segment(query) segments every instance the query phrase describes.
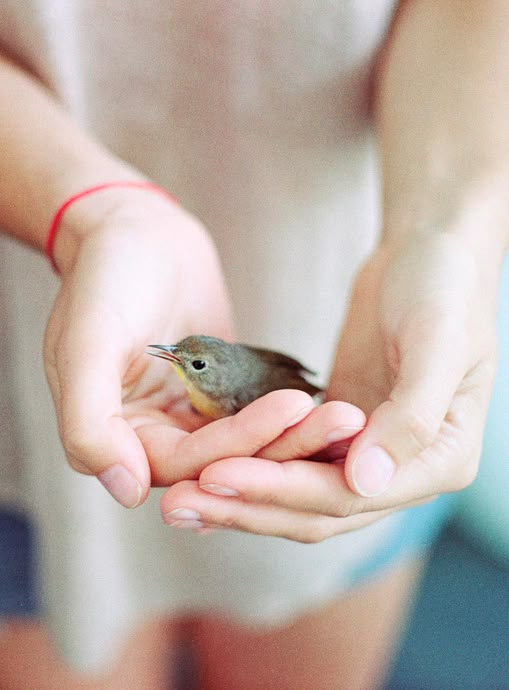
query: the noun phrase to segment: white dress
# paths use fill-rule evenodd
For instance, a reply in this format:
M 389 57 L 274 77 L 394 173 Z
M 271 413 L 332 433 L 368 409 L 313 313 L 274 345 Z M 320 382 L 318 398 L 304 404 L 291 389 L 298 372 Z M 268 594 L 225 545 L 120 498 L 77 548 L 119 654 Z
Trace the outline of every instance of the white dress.
M 241 339 L 289 351 L 327 375 L 352 276 L 374 241 L 376 226 L 376 179 L 372 152 L 368 104 L 373 62 L 390 24 L 395 2 L 388 0 L 264 2 L 260 0 L 217 1 L 165 0 L 2 0 L 0 7 L 0 45 L 52 87 L 80 123 L 116 152 L 169 190 L 207 225 L 218 244 L 234 299 Z M 285 621 L 345 590 L 351 571 L 390 538 L 401 517 L 393 516 L 361 531 L 312 545 L 237 533 L 220 533 L 202 537 L 165 527 L 160 521 L 157 490 L 142 508 L 127 512 L 113 501 L 96 480 L 73 473 L 67 466 L 56 432 L 53 409 L 42 370 L 42 335 L 58 282 L 42 257 L 4 237 L 0 245 L 0 319 L 1 373 L 0 499 L 29 511 L 38 526 L 41 594 L 48 617 L 68 658 L 82 667 L 95 667 L 108 658 L 132 623 L 153 612 L 211 609 L 228 612 L 247 623 L 267 624 Z

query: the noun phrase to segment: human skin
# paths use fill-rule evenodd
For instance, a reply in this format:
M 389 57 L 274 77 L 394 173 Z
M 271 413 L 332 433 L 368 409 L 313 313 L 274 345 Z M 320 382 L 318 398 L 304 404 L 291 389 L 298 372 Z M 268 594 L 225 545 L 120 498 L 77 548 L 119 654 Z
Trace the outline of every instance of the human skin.
M 245 444 L 210 452 L 218 424 L 234 424 L 230 419 L 200 428 L 194 451 L 209 461 L 200 474 L 181 457 L 182 476 L 170 476 L 173 484 L 161 502 L 164 516 L 181 507 L 200 515 L 197 521 L 312 542 L 365 523 L 391 510 L 467 485 L 474 476 L 494 366 L 494 312 L 498 271 L 506 242 L 506 134 L 503 123 L 507 94 L 500 88 L 507 60 L 503 47 L 507 24 L 505 5 L 495 2 L 487 6 L 414 2 L 402 6 L 378 72 L 374 103 L 384 179 L 384 225 L 380 245 L 358 277 L 327 393 L 339 418 L 326 407 L 311 410 L 317 447 L 306 452 L 319 451 L 331 432 L 348 437 L 364 423 L 357 410 L 340 402 L 349 400 L 371 415 L 366 429 L 355 438 L 344 464 L 324 465 L 297 460 L 306 456 L 287 432 L 278 442 L 288 442 L 288 455 L 279 450 L 272 463 L 271 444 L 310 401 L 295 392 L 286 394 L 283 406 L 274 395 L 241 412 L 244 425 L 250 431 L 266 416 L 275 426 L 256 446 L 246 430 Z M 228 337 L 232 332 L 228 301 L 214 249 L 200 223 L 182 209 L 145 190 L 116 189 L 78 201 L 65 215 L 55 243 L 55 258 L 63 283 L 46 333 L 45 360 L 64 446 L 72 466 L 81 471 L 98 475 L 124 506 L 139 505 L 148 493 L 152 475 L 161 485 L 172 466 L 172 448 L 179 454 L 188 442 L 167 411 L 176 391 L 166 369 L 144 357 L 144 346 L 152 340 L 173 342 L 190 330 Z M 138 179 L 142 176 L 81 133 L 39 87 L 6 62 L 3 67 L 2 179 L 8 180 L 0 204 L 1 222 L 12 235 L 41 248 L 53 212 L 69 193 L 108 179 Z M 202 490 L 209 484 L 241 493 L 243 500 Z M 185 306 L 178 301 L 177 276 L 184 281 Z M 21 185 L 31 200 L 29 209 L 17 192 Z M 450 425 L 450 416 L 462 402 L 462 414 Z M 445 452 L 444 432 L 454 448 Z M 374 455 L 361 452 L 373 447 L 383 449 Z M 480 55 L 473 47 L 486 46 Z
M 145 349 L 149 342 L 174 342 L 190 332 L 201 332 L 225 338 L 232 338 L 230 307 L 215 250 L 203 226 L 180 206 L 147 189 L 116 188 L 81 199 L 64 214 L 54 247 L 55 262 L 61 277 L 61 286 L 48 324 L 44 348 L 47 376 L 54 399 L 62 441 L 71 465 L 80 472 L 97 475 L 114 496 L 126 507 L 138 506 L 147 496 L 151 483 L 160 485 L 166 479 L 169 454 L 158 464 L 162 452 L 204 422 L 181 405 L 183 389 L 165 364 L 146 356 Z M 6 60 L 0 62 L 4 129 L 0 133 L 4 156 L 0 162 L 2 179 L 18 181 L 7 186 L 0 202 L 0 219 L 13 236 L 41 249 L 55 208 L 71 193 L 105 180 L 143 180 L 142 176 L 82 134 L 36 82 Z M 263 419 L 262 437 L 265 445 L 276 438 L 304 412 L 313 411 L 312 425 L 318 451 L 331 431 L 348 438 L 365 424 L 365 415 L 351 405 L 336 401 L 315 410 L 310 397 L 295 390 L 270 396 L 250 411 L 245 421 Z M 185 477 L 196 476 L 191 462 Z
M 152 476 L 156 484 L 175 482 L 162 499 L 164 519 L 181 527 L 218 526 L 312 542 L 364 525 L 390 512 L 464 486 L 474 478 L 495 364 L 494 317 L 498 272 L 507 241 L 508 132 L 505 124 L 509 95 L 503 88 L 508 70 L 509 17 L 504 2 L 414 0 L 402 5 L 377 74 L 374 104 L 384 182 L 384 222 L 380 245 L 358 275 L 328 389 L 329 404 L 314 408 L 300 392 L 271 395 L 233 418 L 198 428 L 197 419 L 168 406 L 178 395 L 160 362 L 145 363 L 144 344 L 154 340 L 173 342 L 188 328 L 228 338 L 232 331 L 228 302 L 215 253 L 201 225 L 184 211 L 144 191 L 116 190 L 80 201 L 65 215 L 55 246 L 55 257 L 63 285 L 46 334 L 45 359 L 63 441 L 71 464 L 80 471 L 99 476 L 123 505 L 136 506 L 146 498 Z M 1 99 L 0 218 L 7 232 L 40 249 L 53 212 L 64 199 L 82 188 L 111 179 L 142 179 L 141 175 L 83 135 L 39 87 L 5 61 L 0 64 Z M 318 464 L 301 459 L 322 448 L 331 433 L 346 440 L 356 433 L 344 464 Z M 175 285 L 177 274 L 201 285 L 191 311 L 179 305 Z M 168 475 L 173 461 L 188 445 L 210 464 L 196 469 L 190 455 L 182 476 Z M 213 454 L 219 423 L 244 431 L 230 435 L 231 445 Z M 104 473 L 119 465 L 129 472 L 117 485 Z M 199 248 L 199 275 L 192 274 L 190 256 Z M 362 459 L 361 452 L 376 446 L 384 453 Z M 113 248 L 122 261 L 107 262 Z M 185 508 L 188 521 L 172 511 Z M 62 319 L 70 310 L 81 318 Z M 216 307 L 211 321 L 209 298 Z
M 303 461 L 271 462 L 270 448 L 258 451 L 264 458 L 218 458 L 202 470 L 198 481 L 173 485 L 162 499 L 162 513 L 171 524 L 174 509 L 184 507 L 194 510 L 204 522 L 315 542 L 374 520 L 390 511 L 469 485 L 477 471 L 483 428 L 495 367 L 495 311 L 498 276 L 508 237 L 508 184 L 509 138 L 505 121 L 509 94 L 502 86 L 509 64 L 506 46 L 509 33 L 509 12 L 505 3 L 411 2 L 402 5 L 378 67 L 373 106 L 379 141 L 383 181 L 383 228 L 380 244 L 357 275 L 328 390 L 328 398 L 352 401 L 369 415 L 367 426 L 353 441 L 344 465 L 325 465 Z M 218 487 L 229 491 L 230 497 L 205 495 Z

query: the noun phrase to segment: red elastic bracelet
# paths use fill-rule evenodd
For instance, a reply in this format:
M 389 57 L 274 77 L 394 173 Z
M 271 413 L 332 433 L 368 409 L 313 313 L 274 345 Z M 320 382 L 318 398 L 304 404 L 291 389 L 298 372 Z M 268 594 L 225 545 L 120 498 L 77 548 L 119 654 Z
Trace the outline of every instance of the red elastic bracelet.
M 56 212 L 50 224 L 45 244 L 44 250 L 54 270 L 59 273 L 53 254 L 54 246 L 61 220 L 67 209 L 75 202 L 85 197 L 100 191 L 111 188 L 134 188 L 151 190 L 156 192 L 170 200 L 174 203 L 177 203 L 176 199 L 168 192 L 163 188 L 156 184 L 151 182 L 125 180 L 108 182 L 93 186 L 73 195 L 63 202 Z

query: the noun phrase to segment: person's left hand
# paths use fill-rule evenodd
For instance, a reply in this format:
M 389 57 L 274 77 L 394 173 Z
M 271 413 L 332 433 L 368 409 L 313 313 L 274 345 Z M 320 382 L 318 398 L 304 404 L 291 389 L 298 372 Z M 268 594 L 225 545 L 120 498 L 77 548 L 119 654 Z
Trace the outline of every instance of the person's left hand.
M 495 343 L 496 261 L 481 261 L 470 247 L 455 237 L 436 234 L 414 239 L 396 251 L 379 248 L 358 275 L 328 391 L 328 400 L 347 400 L 370 414 L 366 428 L 354 437 L 345 460 L 326 463 L 304 459 L 323 449 L 323 433 L 320 444 L 312 441 L 321 433 L 320 411 L 326 404 L 264 448 L 241 449 L 233 455 L 224 452 L 220 444 L 200 443 L 199 433 L 193 434 L 192 453 L 203 460 L 198 480 L 177 482 L 162 496 L 161 509 L 167 523 L 226 527 L 311 543 L 370 523 L 396 510 L 426 501 L 437 494 L 459 490 L 472 482 L 477 470 L 483 430 L 495 366 Z M 261 398 L 240 413 L 248 421 L 251 406 L 264 404 Z M 241 420 L 220 420 L 226 431 Z M 306 425 L 316 424 L 312 435 Z

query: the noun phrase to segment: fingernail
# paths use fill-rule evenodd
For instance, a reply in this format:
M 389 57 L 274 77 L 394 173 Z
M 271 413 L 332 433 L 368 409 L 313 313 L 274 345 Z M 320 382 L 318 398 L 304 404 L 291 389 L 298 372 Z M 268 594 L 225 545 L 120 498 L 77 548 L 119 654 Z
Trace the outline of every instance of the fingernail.
M 212 494 L 222 496 L 229 496 L 233 497 L 235 496 L 239 496 L 239 493 L 235 489 L 211 483 L 209 484 L 200 485 L 200 488 L 205 491 Z
M 188 529 L 195 529 L 203 527 L 203 523 L 201 519 L 201 515 L 196 511 L 188 508 L 178 508 L 162 515 L 164 523 L 172 527 Z
M 364 426 L 343 426 L 336 429 L 329 433 L 325 440 L 327 445 L 331 445 L 340 441 L 345 441 L 346 439 L 350 439 L 358 433 L 363 430 Z
M 357 492 L 364 497 L 375 497 L 383 493 L 388 487 L 395 473 L 396 469 L 395 464 L 386 451 L 379 447 L 375 446 L 360 453 L 358 457 L 354 460 L 352 468 L 352 476 L 354 485 Z
M 165 514 L 165 518 L 176 520 L 201 520 L 201 515 L 196 511 L 191 509 L 185 508 L 177 508 L 168 513 Z
M 315 407 L 315 405 L 309 405 L 301 410 L 299 413 L 286 424 L 286 428 L 292 427 L 304 419 Z
M 167 521 L 165 517 L 165 522 L 168 526 L 179 529 L 192 529 L 194 530 L 203 528 L 203 523 L 198 520 L 188 520 L 190 519 Z
M 135 478 L 123 465 L 116 464 L 101 472 L 98 476 L 99 481 L 110 494 L 123 506 L 127 508 L 134 508 L 139 504 L 142 494 L 142 488 L 139 482 Z
M 217 525 L 212 523 L 203 523 L 203 526 L 194 530 L 195 534 L 204 535 L 216 532 L 223 530 L 224 531 L 228 530 L 229 528 L 221 525 Z

